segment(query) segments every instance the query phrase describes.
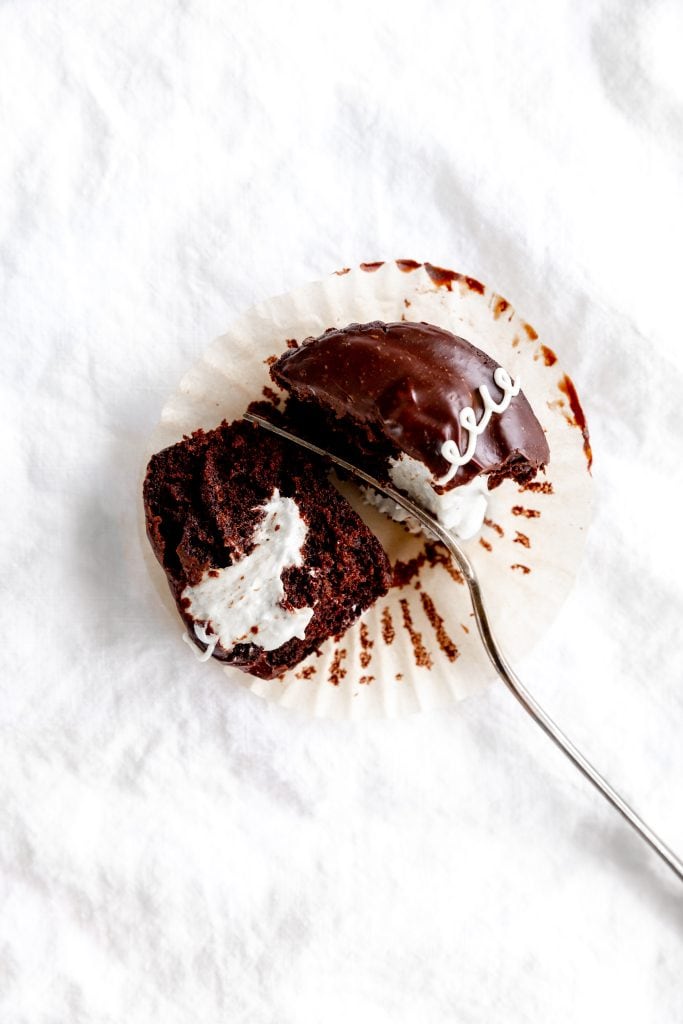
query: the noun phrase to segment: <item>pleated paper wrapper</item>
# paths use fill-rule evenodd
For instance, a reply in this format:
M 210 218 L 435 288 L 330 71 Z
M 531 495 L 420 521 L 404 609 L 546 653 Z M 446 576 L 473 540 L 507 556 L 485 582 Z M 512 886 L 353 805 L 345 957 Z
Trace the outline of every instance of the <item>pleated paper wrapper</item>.
M 546 473 L 525 489 L 509 480 L 490 492 L 487 519 L 480 536 L 463 543 L 477 570 L 495 633 L 513 667 L 532 649 L 557 614 L 572 585 L 581 557 L 591 506 L 590 450 L 576 393 L 558 359 L 504 298 L 472 278 L 408 260 L 363 265 L 260 303 L 238 319 L 229 331 L 214 341 L 165 404 L 160 423 L 149 444 L 148 456 L 201 427 L 207 430 L 241 416 L 252 401 L 278 392 L 269 376 L 269 364 L 290 345 L 334 327 L 371 321 L 425 321 L 446 328 L 484 350 L 516 377 L 547 434 L 551 455 Z M 279 680 L 265 681 L 210 660 L 205 671 L 224 671 L 227 685 L 244 685 L 260 697 L 314 716 L 337 718 L 390 717 L 451 704 L 479 691 L 496 678 L 476 629 L 467 589 L 440 546 L 424 537 L 413 535 L 366 504 L 356 486 L 346 481 L 340 488 L 384 546 L 395 570 L 395 585 L 338 640 L 331 640 Z M 192 650 L 181 641 L 181 625 L 161 569 L 146 543 L 146 560 L 169 611 L 169 644 L 175 644 L 179 659 L 192 659 Z

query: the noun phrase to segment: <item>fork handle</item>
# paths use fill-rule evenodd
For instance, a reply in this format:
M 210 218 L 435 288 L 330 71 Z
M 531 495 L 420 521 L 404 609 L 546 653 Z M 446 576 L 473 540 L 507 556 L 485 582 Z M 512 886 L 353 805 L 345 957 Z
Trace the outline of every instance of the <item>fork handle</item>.
M 557 725 L 523 684 L 505 658 L 493 634 L 485 607 L 478 579 L 469 559 L 446 531 L 441 528 L 437 531 L 439 538 L 448 548 L 467 582 L 478 629 L 488 656 L 504 684 L 531 717 L 555 744 L 663 861 L 679 880 L 683 881 L 683 862 L 646 823 L 597 770 Z

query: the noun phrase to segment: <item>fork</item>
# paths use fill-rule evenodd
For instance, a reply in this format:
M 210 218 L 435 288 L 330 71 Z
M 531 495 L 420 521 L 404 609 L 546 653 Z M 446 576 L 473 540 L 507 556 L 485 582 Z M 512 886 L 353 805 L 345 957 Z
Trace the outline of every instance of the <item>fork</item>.
M 245 413 L 245 419 L 285 439 L 311 451 L 346 470 L 398 504 L 416 519 L 447 548 L 463 576 L 468 588 L 478 630 L 487 655 L 504 684 L 529 715 L 581 773 L 602 795 L 676 875 L 683 882 L 683 862 L 646 823 L 595 768 L 558 726 L 523 684 L 506 659 L 492 631 L 477 575 L 470 559 L 451 534 L 432 516 L 392 487 L 384 485 L 355 465 L 257 415 Z

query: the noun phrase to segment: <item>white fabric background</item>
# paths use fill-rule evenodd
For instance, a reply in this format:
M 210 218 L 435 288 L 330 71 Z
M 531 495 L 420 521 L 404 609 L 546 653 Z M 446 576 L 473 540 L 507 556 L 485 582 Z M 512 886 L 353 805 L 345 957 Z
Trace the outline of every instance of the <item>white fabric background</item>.
M 683 891 L 498 686 L 449 712 L 361 725 L 301 720 L 228 685 L 217 667 L 198 665 L 170 629 L 142 565 L 136 532 L 139 457 L 166 395 L 206 344 L 252 302 L 361 260 L 409 257 L 456 267 L 491 284 L 533 323 L 574 375 L 593 428 L 597 514 L 577 586 L 555 627 L 520 672 L 570 734 L 678 850 L 683 850 L 683 689 L 681 644 L 681 268 L 683 143 L 682 6 L 675 0 L 374 3 L 68 2 L 5 0 L 0 6 L 0 194 L 2 509 L 1 553 L 0 1018 L 4 1022 L 254 1022 L 258 1024 L 458 1022 L 681 1021 Z

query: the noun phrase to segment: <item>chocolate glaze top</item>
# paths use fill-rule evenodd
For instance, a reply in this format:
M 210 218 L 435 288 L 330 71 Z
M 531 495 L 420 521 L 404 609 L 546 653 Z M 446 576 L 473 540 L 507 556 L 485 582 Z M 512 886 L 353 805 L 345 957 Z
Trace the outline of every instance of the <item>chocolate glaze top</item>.
M 301 400 L 312 399 L 340 416 L 348 416 L 379 431 L 401 451 L 426 464 L 437 480 L 448 472 L 450 464 L 441 454 L 442 443 L 452 438 L 464 452 L 468 436 L 458 417 L 464 407 L 471 406 L 480 420 L 484 409 L 478 389 L 484 383 L 497 403 L 503 394 L 492 378 L 498 363 L 475 346 L 445 330 L 425 323 L 402 322 L 385 324 L 380 321 L 328 330 L 318 338 L 305 341 L 298 349 L 285 352 L 270 370 L 275 381 Z M 494 414 L 486 430 L 478 438 L 473 460 L 460 468 L 447 489 L 466 482 L 481 473 L 505 472 L 504 464 L 527 463 L 532 474 L 548 462 L 549 450 L 545 435 L 522 391 L 502 414 Z

